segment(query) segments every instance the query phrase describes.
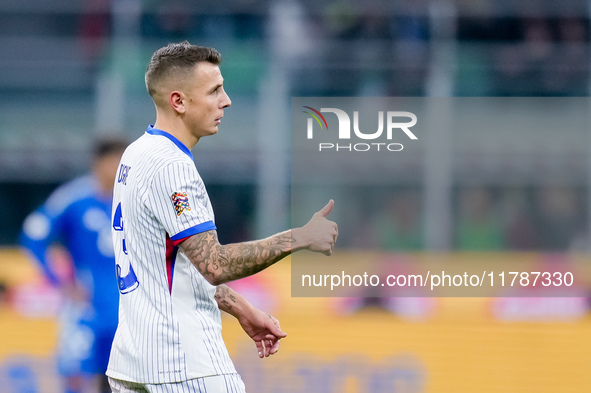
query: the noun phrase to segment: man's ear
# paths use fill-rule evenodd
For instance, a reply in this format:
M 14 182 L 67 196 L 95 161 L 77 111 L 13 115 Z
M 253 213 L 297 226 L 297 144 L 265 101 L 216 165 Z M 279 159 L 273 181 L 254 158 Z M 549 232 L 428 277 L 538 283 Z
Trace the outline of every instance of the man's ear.
M 185 113 L 184 96 L 182 92 L 176 91 L 172 91 L 169 96 L 169 105 L 178 113 Z

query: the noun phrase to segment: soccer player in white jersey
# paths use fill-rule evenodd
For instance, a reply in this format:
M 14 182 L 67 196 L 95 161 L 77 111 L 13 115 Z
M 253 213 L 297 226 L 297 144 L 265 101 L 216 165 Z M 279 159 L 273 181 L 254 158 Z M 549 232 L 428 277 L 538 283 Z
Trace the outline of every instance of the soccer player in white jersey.
M 254 340 L 261 358 L 277 352 L 280 338 L 286 337 L 276 319 L 254 307 L 224 283 L 257 273 L 295 251 L 305 249 L 330 255 L 338 234 L 337 225 L 326 218 L 335 204 L 332 200 L 303 227 L 285 231 L 258 241 L 223 245 L 218 242 L 212 207 L 206 190 L 193 161 L 191 150 L 202 137 L 216 134 L 225 109 L 232 103 L 225 91 L 219 65 L 222 59 L 216 50 L 184 43 L 169 45 L 155 52 L 146 71 L 146 86 L 156 106 L 156 121 L 140 138 L 130 145 L 122 157 L 115 185 L 113 209 L 113 232 L 120 299 L 119 323 L 113 344 L 107 373 L 114 393 L 144 392 L 202 392 L 215 393 L 244 392 L 245 388 L 230 359 L 221 334 L 220 309 L 236 317 L 247 334 Z

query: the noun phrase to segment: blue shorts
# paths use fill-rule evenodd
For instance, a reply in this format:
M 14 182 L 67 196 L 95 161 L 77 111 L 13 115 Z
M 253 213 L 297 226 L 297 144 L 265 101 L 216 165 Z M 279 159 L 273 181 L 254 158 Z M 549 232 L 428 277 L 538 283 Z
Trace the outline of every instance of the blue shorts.
M 96 314 L 90 305 L 77 303 L 79 304 L 67 304 L 62 311 L 60 317 L 61 328 L 58 341 L 57 360 L 59 373 L 65 377 L 84 374 L 93 375 L 106 373 L 112 342 L 115 334 L 116 326 L 112 323 L 105 325 Z

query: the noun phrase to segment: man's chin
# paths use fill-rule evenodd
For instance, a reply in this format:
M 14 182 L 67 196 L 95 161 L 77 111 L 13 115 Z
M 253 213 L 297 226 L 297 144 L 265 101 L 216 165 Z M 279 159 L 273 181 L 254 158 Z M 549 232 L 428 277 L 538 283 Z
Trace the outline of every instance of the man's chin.
M 217 134 L 218 130 L 218 129 L 216 126 L 215 128 L 207 130 L 202 131 L 202 135 L 199 137 L 204 137 Z

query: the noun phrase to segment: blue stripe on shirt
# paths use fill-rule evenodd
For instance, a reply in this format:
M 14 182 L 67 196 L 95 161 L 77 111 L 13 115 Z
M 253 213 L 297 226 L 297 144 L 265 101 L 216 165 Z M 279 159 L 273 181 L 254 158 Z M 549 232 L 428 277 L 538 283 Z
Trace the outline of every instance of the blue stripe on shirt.
M 190 236 L 201 233 L 206 231 L 213 230 L 217 229 L 214 223 L 210 220 L 202 223 L 195 226 L 182 231 L 176 234 L 170 238 L 173 242 L 184 239 Z

